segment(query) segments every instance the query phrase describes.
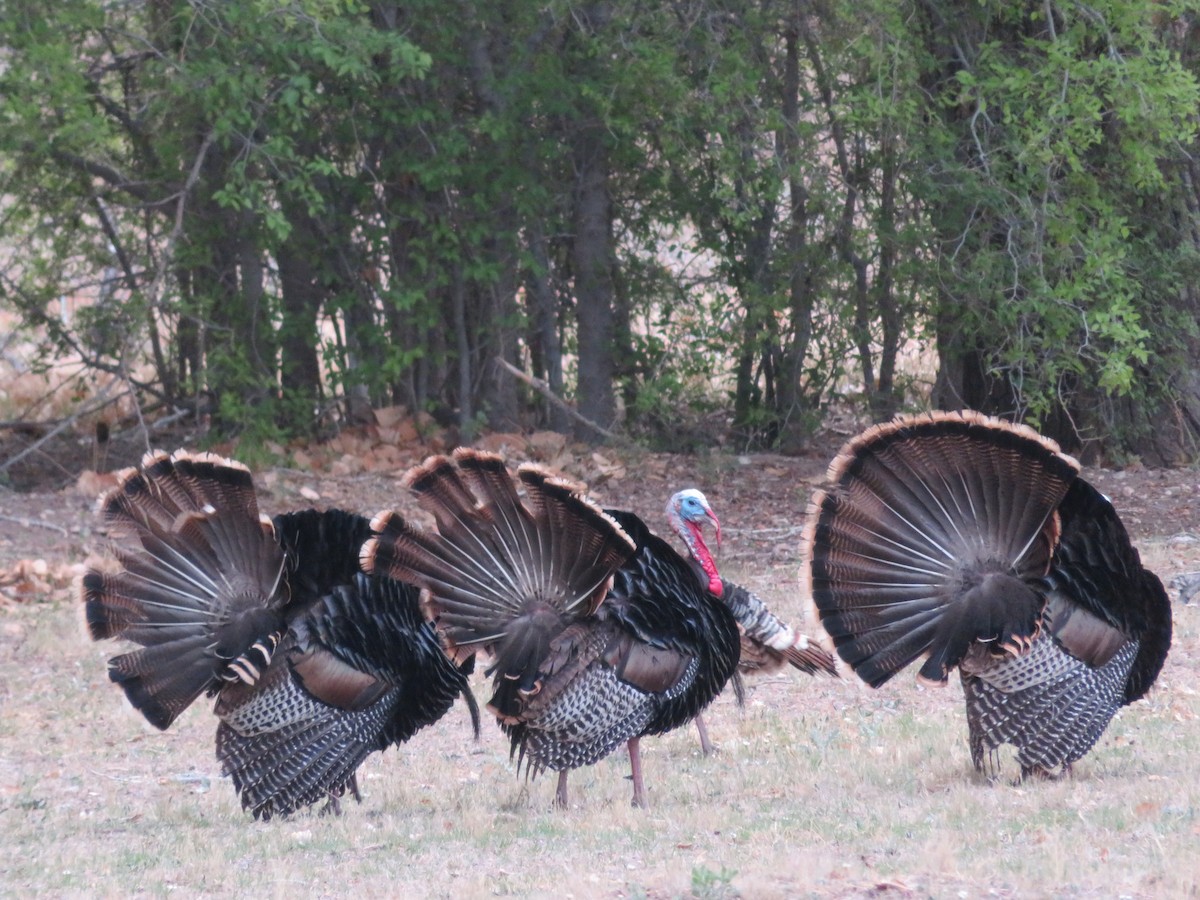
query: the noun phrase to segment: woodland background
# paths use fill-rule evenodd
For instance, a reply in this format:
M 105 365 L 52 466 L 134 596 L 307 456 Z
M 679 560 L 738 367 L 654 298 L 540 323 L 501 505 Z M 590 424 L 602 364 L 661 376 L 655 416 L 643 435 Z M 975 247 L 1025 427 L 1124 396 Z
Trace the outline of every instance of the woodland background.
M 0 834 L 0 895 L 396 895 L 444 897 L 1158 897 L 1199 895 L 1200 614 L 1180 591 L 1200 567 L 1200 488 L 1190 463 L 1200 454 L 1199 2 L 934 0 L 414 1 L 0 0 Z M 658 528 L 665 497 L 687 484 L 702 485 L 726 525 L 721 570 L 760 593 L 790 622 L 805 621 L 797 537 L 810 495 L 840 443 L 867 420 L 925 406 L 972 407 L 1032 422 L 1084 458 L 1086 478 L 1114 500 L 1147 565 L 1172 587 L 1174 647 L 1152 694 L 1122 712 L 1072 778 L 1048 785 L 986 784 L 972 775 L 960 694 L 785 674 L 752 681 L 744 708 L 723 695 L 708 718 L 721 752 L 704 759 L 690 728 L 645 743 L 650 810 L 630 810 L 623 754 L 572 775 L 574 809 L 551 810 L 552 781 L 519 779 L 496 727 L 474 742 L 462 709 L 363 767 L 364 802 L 340 817 L 250 821 L 212 756 L 213 716 L 197 708 L 164 735 L 142 721 L 104 674 L 114 648 L 86 640 L 76 584 L 88 554 L 106 550 L 94 497 L 147 447 L 215 445 L 253 465 L 264 512 L 320 504 L 371 513 L 402 498 L 400 471 L 459 440 L 565 471 L 605 505 L 630 509 Z
M 57 373 L 46 392 L 6 397 L 7 424 L 120 410 L 118 425 L 184 414 L 248 445 L 325 436 L 396 405 L 469 441 L 484 430 L 553 429 L 593 442 L 616 435 L 651 447 L 801 450 L 836 400 L 875 420 L 907 407 L 974 408 L 1032 422 L 1087 460 L 1177 463 L 1195 458 L 1200 424 L 1200 184 L 1197 2 L 1063 2 L 620 0 L 451 2 L 74 0 L 53 4 L 0 0 L 0 305 L 12 329 L 0 341 L 4 385 L 23 374 Z M 571 404 L 572 416 L 504 364 Z

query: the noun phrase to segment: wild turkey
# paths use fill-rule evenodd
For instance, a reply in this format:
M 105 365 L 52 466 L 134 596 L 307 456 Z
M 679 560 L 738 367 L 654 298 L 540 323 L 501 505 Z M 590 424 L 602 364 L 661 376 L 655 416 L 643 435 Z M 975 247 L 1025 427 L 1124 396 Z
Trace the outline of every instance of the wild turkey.
M 838 677 L 836 665 L 832 656 L 823 648 L 778 618 L 760 597 L 748 589 L 722 578 L 704 538 L 702 528 L 707 522 L 713 522 L 718 548 L 721 540 L 720 522 L 703 493 L 696 489 L 685 489 L 672 495 L 666 506 L 666 516 L 670 525 L 687 548 L 691 565 L 702 585 L 729 606 L 741 628 L 741 645 L 738 669 L 733 680 L 740 700 L 742 693 L 740 675 L 745 674 L 767 674 L 778 670 L 786 663 L 810 675 L 820 671 Z M 712 754 L 713 749 L 702 714 L 698 714 L 695 720 L 704 755 Z
M 364 568 L 418 584 L 450 647 L 466 652 L 484 648 L 493 656 L 494 693 L 488 706 L 510 738 L 513 752 L 532 776 L 549 769 L 559 772 L 556 803 L 566 807 L 569 770 L 596 762 L 627 741 L 630 753 L 634 806 L 647 805 L 639 752 L 640 737 L 667 732 L 689 721 L 718 694 L 737 666 L 738 629 L 729 609 L 697 584 L 686 561 L 631 513 L 600 510 L 582 496 L 582 487 L 527 464 L 517 472 L 528 499 L 522 503 L 515 482 L 499 456 L 461 448 L 452 457 L 432 457 L 403 479 L 436 521 L 437 534 L 416 529 L 395 513 L 382 513 L 371 523 L 379 536 L 364 547 Z
M 1078 464 L 1034 430 L 969 412 L 914 416 L 871 428 L 847 444 L 829 467 L 828 489 L 813 496 L 804 542 L 814 602 L 840 656 L 869 684 L 876 688 L 924 653 L 919 679 L 944 685 L 952 668 L 958 668 L 964 689 L 972 760 L 977 771 L 997 775 L 999 746 L 1014 744 L 1023 777 L 1062 775 L 1093 746 L 1119 707 L 1143 697 L 1158 675 L 1169 648 L 1172 624 L 1168 599 L 1158 578 L 1145 569 L 1111 503 L 1078 475 Z
M 100 501 L 100 513 L 110 526 L 118 569 L 91 568 L 82 579 L 82 596 L 92 639 L 123 638 L 142 647 L 109 659 L 109 674 L 152 725 L 165 730 L 200 694 L 216 695 L 216 754 L 243 803 L 260 820 L 287 814 L 326 798 L 334 812 L 347 789 L 360 800 L 355 771 L 370 753 L 404 741 L 445 714 L 460 694 L 467 700 L 478 735 L 478 712 L 466 678 L 473 660 L 460 669 L 449 660 L 419 608 L 417 588 L 359 571 L 359 550 L 370 533 L 367 519 L 339 510 L 306 510 L 267 518 L 260 516 L 251 475 L 243 465 L 213 456 L 151 453 Z

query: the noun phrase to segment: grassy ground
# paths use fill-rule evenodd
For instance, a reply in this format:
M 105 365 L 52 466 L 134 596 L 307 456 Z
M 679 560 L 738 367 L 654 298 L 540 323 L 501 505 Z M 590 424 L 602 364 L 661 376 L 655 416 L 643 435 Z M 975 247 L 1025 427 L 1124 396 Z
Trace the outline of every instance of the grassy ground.
M 212 758 L 214 720 L 202 703 L 165 735 L 146 726 L 105 678 L 104 661 L 114 648 L 87 643 L 74 603 L 61 600 L 9 607 L 0 621 L 0 893 L 15 896 L 83 895 L 292 896 L 530 897 L 1185 896 L 1200 894 L 1200 738 L 1196 667 L 1200 612 L 1176 606 L 1176 644 L 1151 698 L 1125 709 L 1069 781 L 1020 785 L 982 782 L 971 772 L 960 689 L 920 690 L 907 676 L 874 693 L 856 682 L 787 674 L 753 682 L 743 709 L 722 696 L 707 715 L 720 754 L 703 759 L 691 728 L 643 743 L 651 810 L 630 809 L 627 760 L 623 753 L 571 776 L 572 809 L 552 811 L 553 778 L 527 783 L 515 775 L 502 736 L 490 721 L 476 745 L 463 706 L 398 750 L 372 757 L 360 772 L 364 804 L 347 803 L 343 817 L 308 815 L 262 824 L 248 819 Z M 751 573 L 726 572 L 771 597 L 789 596 L 795 561 L 785 558 Z M 1166 579 L 1181 562 L 1165 542 L 1142 541 L 1143 553 Z M 798 620 L 800 603 L 781 599 L 779 611 Z

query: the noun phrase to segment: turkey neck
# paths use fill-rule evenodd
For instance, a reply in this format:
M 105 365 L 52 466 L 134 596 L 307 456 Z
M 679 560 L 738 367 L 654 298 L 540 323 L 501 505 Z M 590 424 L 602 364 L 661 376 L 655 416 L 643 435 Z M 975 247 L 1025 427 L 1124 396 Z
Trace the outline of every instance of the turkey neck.
M 669 522 L 686 546 L 692 561 L 699 566 L 703 573 L 702 581 L 706 581 L 709 592 L 719 597 L 723 595 L 724 586 L 715 562 L 703 536 L 702 530 L 699 524 L 684 519 L 674 507 L 669 507 L 668 512 Z

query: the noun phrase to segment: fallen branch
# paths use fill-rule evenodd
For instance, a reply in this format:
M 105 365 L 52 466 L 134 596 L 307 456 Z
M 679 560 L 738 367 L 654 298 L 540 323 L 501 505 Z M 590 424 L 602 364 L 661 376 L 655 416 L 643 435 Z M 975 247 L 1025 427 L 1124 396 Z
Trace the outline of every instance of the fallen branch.
M 60 423 L 64 419 L 49 419 L 45 420 L 31 419 L 26 420 L 6 420 L 0 421 L 0 430 L 35 431 L 39 431 L 44 428 Z
M 568 403 L 556 395 L 547 383 L 522 371 L 500 357 L 496 357 L 496 362 L 503 368 L 519 380 L 531 387 L 544 397 L 553 405 L 564 412 L 569 416 L 612 442 L 620 445 L 629 446 L 631 442 L 622 436 L 604 427 L 582 415 Z
M 105 396 L 115 382 L 110 382 L 98 396 L 96 401 L 81 408 L 74 414 L 63 419 L 60 423 L 22 451 L 4 461 L 0 466 L 0 472 L 6 471 L 12 466 L 29 455 L 37 451 L 44 445 L 84 416 L 103 408 L 115 402 L 128 393 L 128 389 L 113 396 Z
M 780 527 L 753 529 L 726 528 L 725 532 L 730 535 L 749 536 L 756 540 L 767 541 L 781 541 L 799 535 L 804 530 L 804 526 L 793 526 L 791 527 Z
M 160 430 L 172 424 L 181 419 L 194 414 L 196 410 L 189 408 L 184 407 L 178 408 L 170 414 L 154 420 L 148 426 L 143 423 L 142 428 L 148 433 Z
M 4 515 L 0 515 L 0 521 L 4 521 L 14 523 L 26 527 L 39 527 L 55 531 L 65 535 L 69 534 L 66 528 L 56 524 L 28 518 Z

